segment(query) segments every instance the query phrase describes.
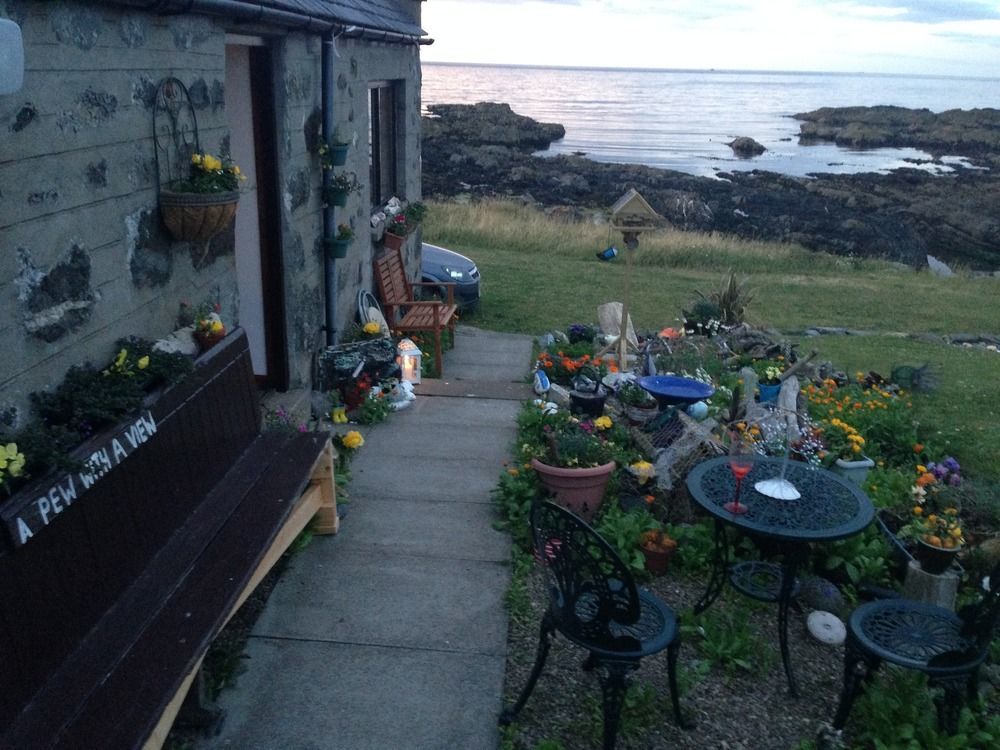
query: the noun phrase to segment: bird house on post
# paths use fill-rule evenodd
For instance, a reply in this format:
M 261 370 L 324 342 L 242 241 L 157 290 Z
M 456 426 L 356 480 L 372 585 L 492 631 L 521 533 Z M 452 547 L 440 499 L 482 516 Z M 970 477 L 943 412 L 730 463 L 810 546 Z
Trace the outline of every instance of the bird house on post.
M 663 219 L 636 190 L 630 188 L 611 208 L 611 224 L 612 228 L 622 232 L 627 246 L 632 249 L 638 244 L 638 236 L 641 232 L 656 230 L 663 226 Z
M 611 208 L 610 222 L 612 227 L 622 233 L 627 250 L 625 279 L 626 283 L 621 315 L 620 332 L 617 342 L 619 365 L 624 372 L 627 367 L 627 350 L 632 262 L 633 252 L 637 249 L 639 242 L 638 238 L 640 233 L 661 228 L 664 222 L 662 218 L 635 189 L 630 189 Z

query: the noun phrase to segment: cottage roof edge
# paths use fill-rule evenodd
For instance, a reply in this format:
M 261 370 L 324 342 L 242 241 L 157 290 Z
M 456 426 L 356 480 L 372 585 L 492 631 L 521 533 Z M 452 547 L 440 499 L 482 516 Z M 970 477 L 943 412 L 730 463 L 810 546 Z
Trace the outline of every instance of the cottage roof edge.
M 125 6 L 153 12 L 168 13 L 199 13 L 224 16 L 238 21 L 255 22 L 267 25 L 319 32 L 337 25 L 358 27 L 359 29 L 408 36 L 419 39 L 427 34 L 398 0 L 97 0 L 97 4 Z

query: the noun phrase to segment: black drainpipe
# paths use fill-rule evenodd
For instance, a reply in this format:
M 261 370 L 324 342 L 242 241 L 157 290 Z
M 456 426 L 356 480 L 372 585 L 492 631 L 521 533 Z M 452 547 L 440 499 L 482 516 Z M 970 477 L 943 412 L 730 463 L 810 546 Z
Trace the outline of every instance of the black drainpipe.
M 325 300 L 325 319 L 326 341 L 328 346 L 336 344 L 336 302 L 337 290 L 336 261 L 327 249 L 328 243 L 332 241 L 335 234 L 335 207 L 329 202 L 325 202 L 323 212 L 323 238 L 322 242 L 326 291 Z M 321 74 L 322 114 L 322 136 L 325 143 L 332 144 L 334 131 L 334 92 L 335 78 L 334 74 L 335 40 L 332 32 L 322 41 Z M 323 187 L 324 191 L 328 188 L 332 177 L 331 170 L 323 170 Z

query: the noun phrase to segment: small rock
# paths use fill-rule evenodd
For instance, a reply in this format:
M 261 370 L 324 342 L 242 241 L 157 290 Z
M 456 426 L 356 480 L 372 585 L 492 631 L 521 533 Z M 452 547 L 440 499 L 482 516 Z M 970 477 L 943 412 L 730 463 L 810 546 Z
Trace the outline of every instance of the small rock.
M 805 605 L 813 609 L 835 613 L 840 613 L 844 612 L 845 602 L 843 596 L 837 587 L 826 579 L 816 576 L 810 576 L 802 578 L 799 600 Z
M 736 138 L 727 144 L 737 156 L 744 158 L 760 155 L 767 150 L 764 146 L 752 138 L 744 136 Z
M 199 352 L 199 347 L 193 336 L 194 329 L 192 325 L 175 331 L 169 336 L 156 342 L 153 346 L 154 350 L 161 351 L 167 353 L 179 353 L 190 356 L 196 356 Z
M 933 256 L 928 254 L 926 257 L 928 266 L 930 270 L 934 275 L 942 277 L 951 277 L 955 275 L 948 265 Z

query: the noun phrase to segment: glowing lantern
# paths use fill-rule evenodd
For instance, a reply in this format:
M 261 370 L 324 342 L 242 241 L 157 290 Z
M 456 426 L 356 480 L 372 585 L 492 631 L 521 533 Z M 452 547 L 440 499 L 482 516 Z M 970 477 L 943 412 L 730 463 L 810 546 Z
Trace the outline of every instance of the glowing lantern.
M 402 380 L 407 381 L 415 385 L 421 383 L 421 364 L 422 354 L 419 348 L 414 342 L 407 338 L 403 338 L 399 343 L 397 349 L 397 362 L 400 366 Z

